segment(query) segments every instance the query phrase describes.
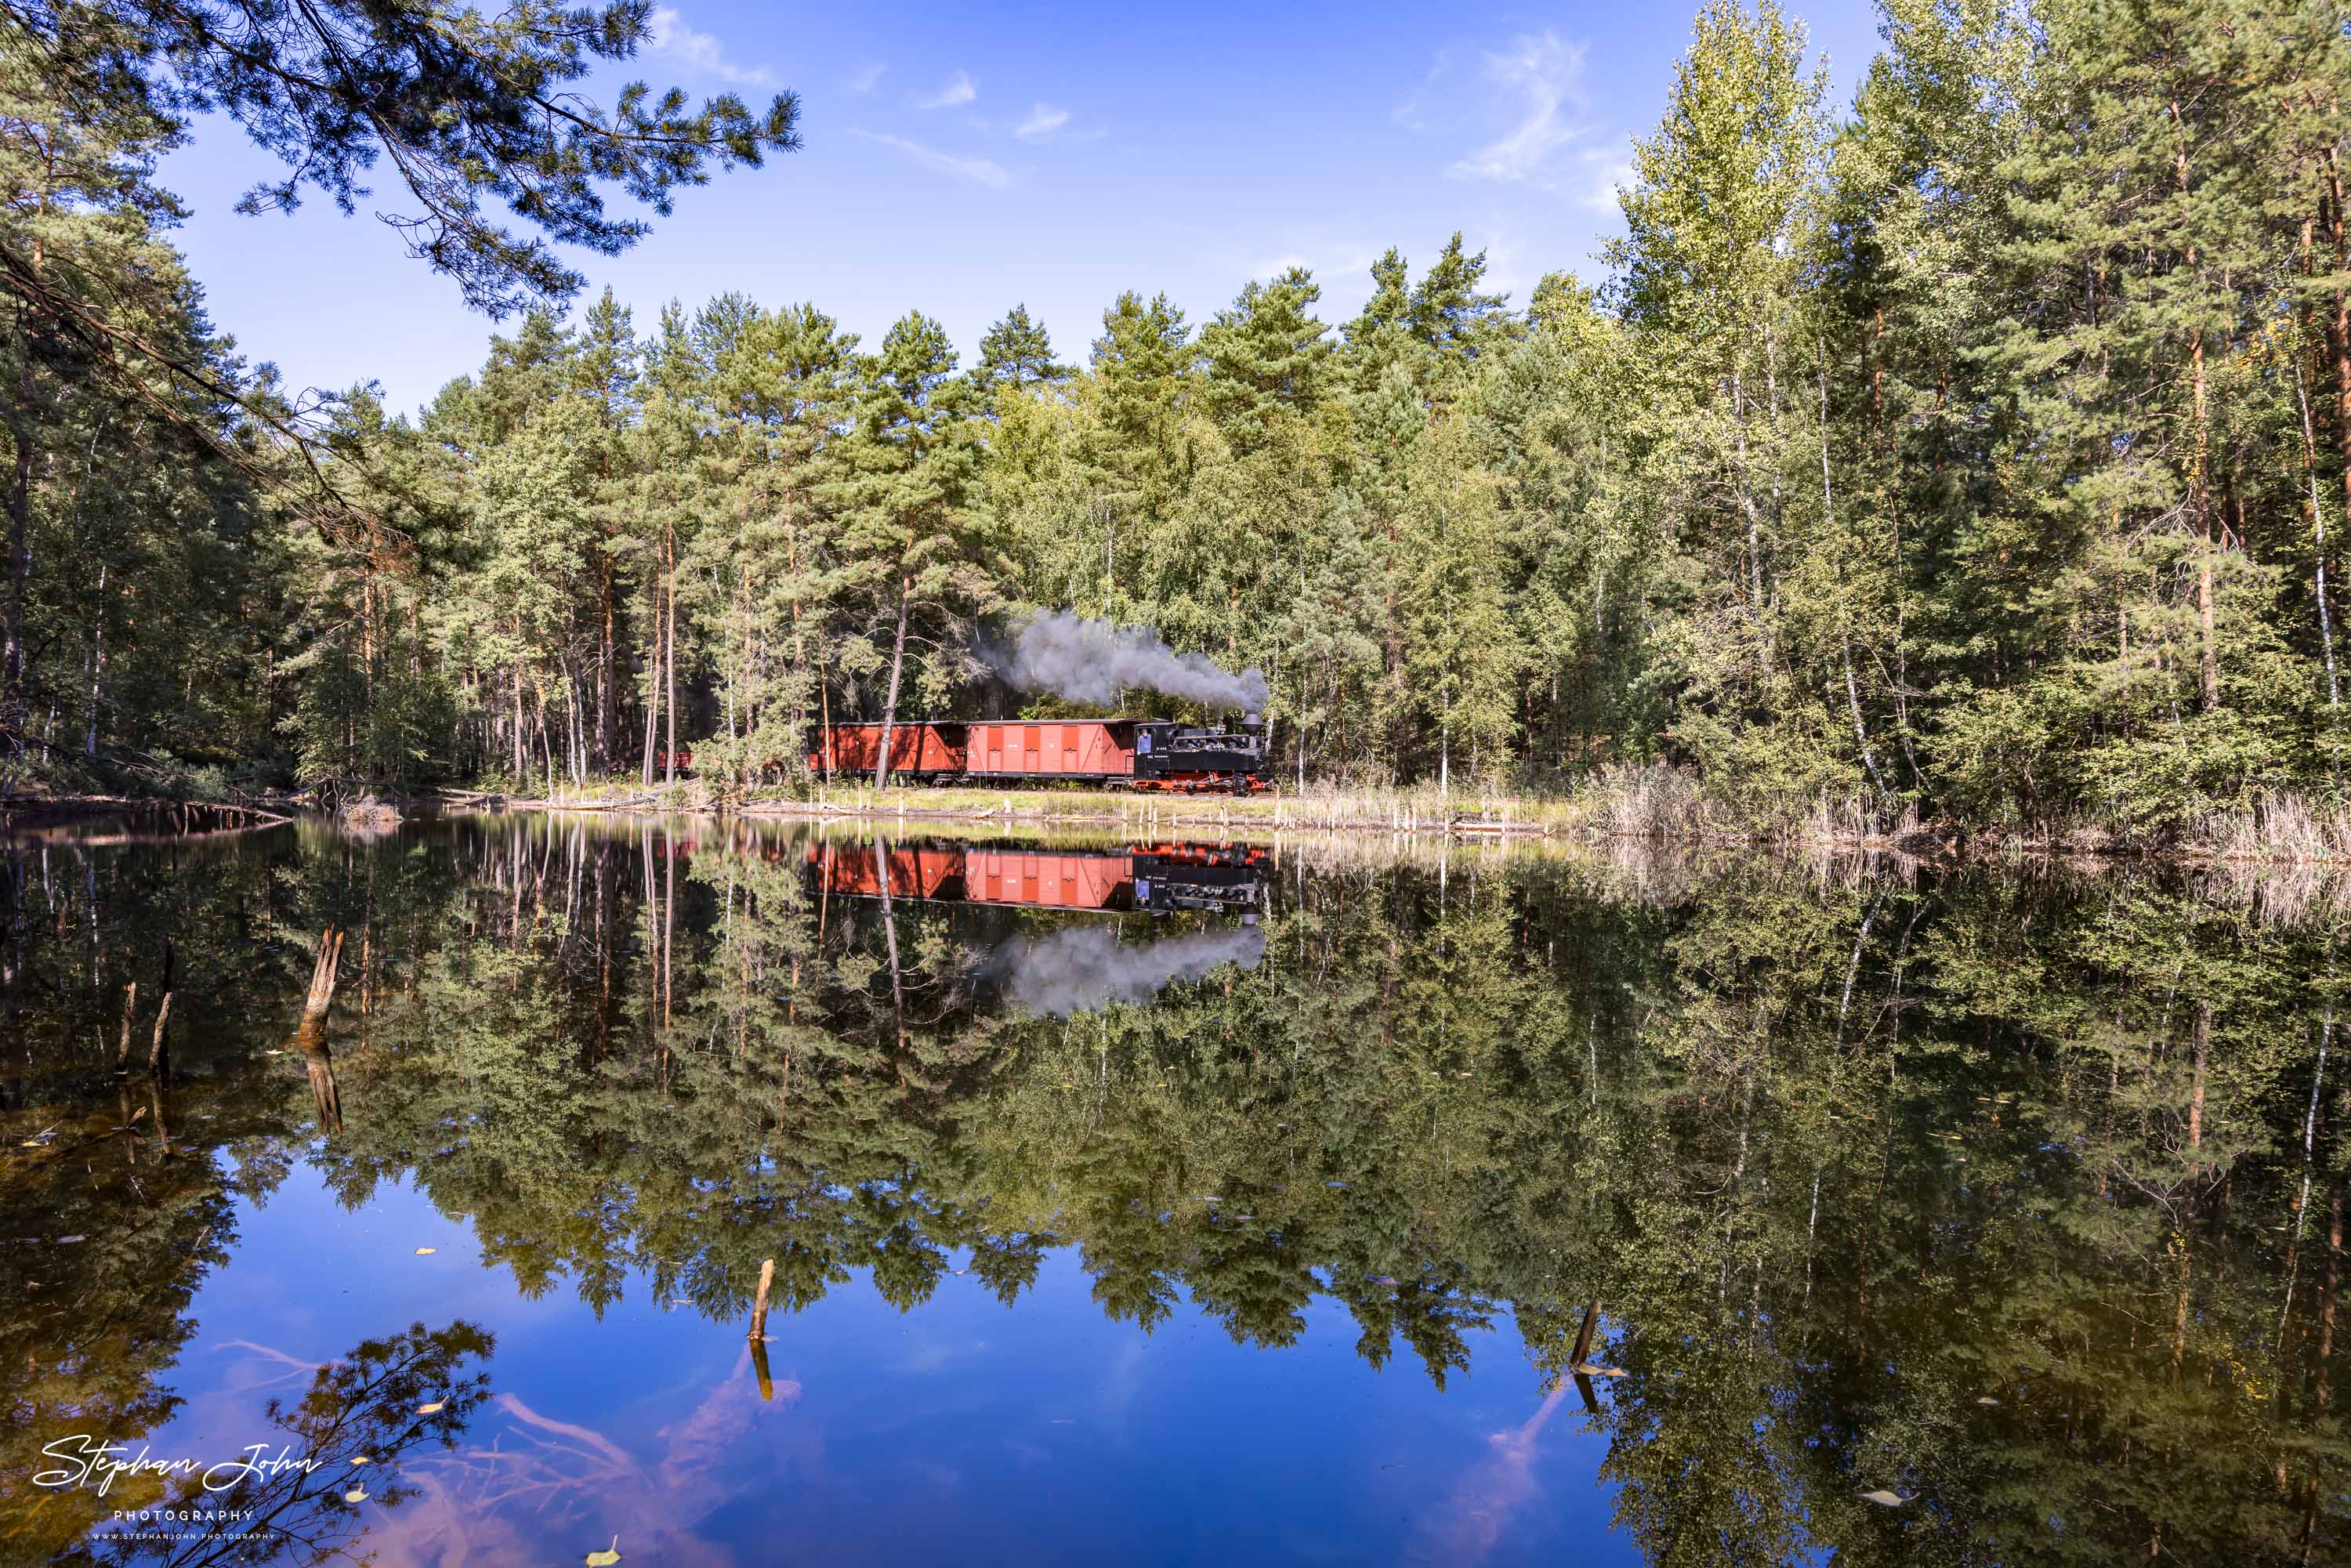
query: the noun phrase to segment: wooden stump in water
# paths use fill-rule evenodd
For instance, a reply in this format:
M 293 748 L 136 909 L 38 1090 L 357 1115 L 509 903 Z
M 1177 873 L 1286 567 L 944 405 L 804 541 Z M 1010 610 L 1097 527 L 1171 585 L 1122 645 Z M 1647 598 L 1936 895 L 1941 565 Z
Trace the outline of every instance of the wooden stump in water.
M 764 1341 L 766 1322 L 774 1272 L 774 1264 L 771 1257 L 763 1262 L 747 1337 L 756 1344 Z
M 772 1402 L 774 1387 L 764 1339 L 755 1336 L 749 1341 L 749 1350 L 762 1402 Z
M 137 988 L 137 984 L 134 980 L 126 987 L 125 1004 L 118 1047 L 117 1067 L 119 1071 L 127 1071 Z
M 306 1068 L 319 1120 L 323 1130 L 338 1134 L 343 1131 L 338 1088 L 332 1067 L 330 1051 L 321 1043 L 302 1046 Z
M 299 1038 L 306 1047 L 321 1034 L 337 987 L 340 956 L 345 934 L 331 927 L 323 932 L 299 1027 Z
M 166 1071 L 167 1061 L 166 1044 L 173 993 L 167 990 L 163 996 L 152 1033 L 148 1068 L 151 1074 L 159 1076 Z

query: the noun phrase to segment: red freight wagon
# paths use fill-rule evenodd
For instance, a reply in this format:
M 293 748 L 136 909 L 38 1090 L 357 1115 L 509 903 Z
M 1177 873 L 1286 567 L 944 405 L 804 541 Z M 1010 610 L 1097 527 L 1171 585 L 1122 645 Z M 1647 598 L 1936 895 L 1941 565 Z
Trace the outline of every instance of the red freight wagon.
M 976 779 L 1042 777 L 1098 779 L 1133 777 L 1136 724 L 1133 721 L 1050 721 L 976 722 L 966 725 L 967 775 Z
M 960 775 L 966 770 L 965 726 L 957 724 L 907 723 L 894 726 L 891 737 L 891 771 L 924 778 L 939 775 Z M 873 772 L 880 756 L 882 724 L 872 722 L 838 724 L 815 729 L 815 748 L 810 755 L 810 768 L 817 774 Z

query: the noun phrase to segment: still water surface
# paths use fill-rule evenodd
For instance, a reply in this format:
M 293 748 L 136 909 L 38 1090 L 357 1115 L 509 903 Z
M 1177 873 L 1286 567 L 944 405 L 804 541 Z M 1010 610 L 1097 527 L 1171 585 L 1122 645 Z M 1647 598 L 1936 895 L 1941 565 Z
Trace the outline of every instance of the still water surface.
M 627 1563 L 2342 1563 L 2351 1544 L 2336 1334 L 2351 1064 L 2335 1052 L 2340 889 L 2133 871 L 1938 873 L 1899 863 L 1643 861 L 1378 844 L 1054 844 L 513 817 L 438 820 L 368 839 L 314 825 L 183 841 L 84 826 L 6 841 L 0 988 L 0 1561 L 566 1564 L 616 1547 Z M 186 1473 L 53 1484 L 83 1439 L 213 1466 L 254 1449 L 313 1460 L 212 1492 Z M 339 987 L 322 1029 L 298 1028 L 323 932 L 342 932 Z M 118 1512 L 175 1505 L 254 1511 L 245 1525 L 122 1524 Z M 762 1263 L 776 1270 L 766 1341 L 746 1339 Z M 154 1071 L 156 1001 L 172 1006 Z

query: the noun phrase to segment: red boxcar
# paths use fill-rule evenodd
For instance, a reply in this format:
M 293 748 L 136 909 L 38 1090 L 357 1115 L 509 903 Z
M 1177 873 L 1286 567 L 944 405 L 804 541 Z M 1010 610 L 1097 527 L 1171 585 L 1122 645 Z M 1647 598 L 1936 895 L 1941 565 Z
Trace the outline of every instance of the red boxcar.
M 966 770 L 965 725 L 956 724 L 910 723 L 894 726 L 891 737 L 891 767 L 893 773 L 924 777 L 961 774 Z M 873 722 L 837 724 L 815 729 L 815 749 L 808 756 L 810 771 L 821 775 L 838 772 L 872 774 L 880 757 L 882 724 Z
M 1048 721 L 975 722 L 964 726 L 967 741 L 966 775 L 976 780 L 1019 778 L 1100 779 L 1131 778 L 1134 771 L 1134 721 Z

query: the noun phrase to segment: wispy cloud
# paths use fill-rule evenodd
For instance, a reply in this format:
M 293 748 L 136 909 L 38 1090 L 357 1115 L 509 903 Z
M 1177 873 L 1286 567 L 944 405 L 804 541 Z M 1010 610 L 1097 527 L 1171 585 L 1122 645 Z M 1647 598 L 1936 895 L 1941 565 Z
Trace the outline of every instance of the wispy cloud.
M 917 100 L 914 107 L 925 110 L 958 107 L 975 101 L 977 95 L 976 82 L 967 71 L 958 69 L 936 93 Z
M 993 189 L 1005 189 L 1012 183 L 1011 172 L 987 157 L 949 153 L 906 139 L 858 129 L 853 133 L 893 150 L 919 165 Z
M 698 32 L 686 26 L 676 8 L 656 8 L 649 17 L 648 52 L 667 57 L 686 70 L 737 85 L 764 87 L 773 80 L 767 67 L 745 68 L 727 61 L 720 40 L 712 34 Z
M 1013 131 L 1017 138 L 1029 141 L 1047 140 L 1069 122 L 1070 115 L 1068 110 L 1039 102 L 1033 106 L 1030 115 Z
M 846 84 L 849 91 L 853 94 L 862 96 L 872 92 L 884 74 L 885 66 L 878 63 L 866 66 L 849 78 Z
M 1530 181 L 1547 174 L 1555 153 L 1590 130 L 1573 117 L 1585 106 L 1583 86 L 1585 46 L 1563 44 L 1547 30 L 1540 36 L 1521 36 L 1505 51 L 1485 55 L 1482 75 L 1499 96 L 1516 100 L 1519 116 L 1503 134 L 1455 164 L 1449 172 L 1462 177 L 1505 181 Z
M 1395 110 L 1395 122 L 1419 134 L 1479 134 L 1488 139 L 1447 169 L 1453 178 L 1524 183 L 1556 189 L 1562 150 L 1590 133 L 1584 80 L 1586 45 L 1563 43 L 1553 31 L 1518 36 L 1503 49 L 1450 49 L 1442 54 L 1422 87 Z

